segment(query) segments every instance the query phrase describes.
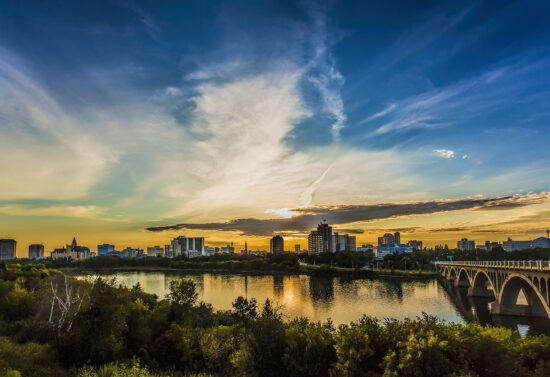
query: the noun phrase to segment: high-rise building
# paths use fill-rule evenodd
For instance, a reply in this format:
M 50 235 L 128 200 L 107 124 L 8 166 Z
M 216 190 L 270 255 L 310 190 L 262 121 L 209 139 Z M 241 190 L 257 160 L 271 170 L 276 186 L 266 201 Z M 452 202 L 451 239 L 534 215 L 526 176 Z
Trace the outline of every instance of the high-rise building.
M 423 242 L 419 240 L 411 240 L 407 242 L 407 245 L 411 246 L 414 249 L 418 250 L 422 250 L 423 248 Z
M 457 242 L 457 249 L 464 251 L 470 251 L 475 250 L 475 241 L 471 240 L 466 239 L 468 238 L 464 238 Z
M 321 253 L 324 251 L 323 248 L 323 237 L 316 229 L 309 234 L 308 239 L 308 252 L 311 253 Z
M 0 260 L 11 260 L 16 258 L 16 246 L 17 242 L 15 240 L 11 239 L 0 239 Z
M 389 233 L 385 233 L 382 237 L 378 237 L 378 245 L 395 244 L 395 237 L 393 234 Z
M 332 227 L 327 224 L 325 219 L 325 221 L 324 222 L 319 224 L 317 230 L 318 234 L 322 236 L 323 238 L 323 252 L 331 252 L 333 251 L 332 246 L 333 246 L 332 235 Z
M 357 251 L 356 244 L 356 236 L 351 236 L 347 234 L 340 234 L 337 232 L 335 232 L 332 237 L 332 252 L 345 251 Z
M 279 254 L 284 252 L 284 241 L 283 237 L 279 235 L 275 235 L 270 241 L 270 252 L 273 254 Z
M 394 235 L 394 241 L 393 243 L 397 244 L 401 244 L 400 236 L 400 232 L 395 232 Z
M 29 254 L 28 258 L 31 259 L 35 259 L 44 258 L 44 245 L 40 244 L 32 244 L 30 245 L 29 246 Z
M 98 256 L 103 255 L 107 255 L 115 251 L 115 245 L 107 244 L 97 245 L 97 254 Z

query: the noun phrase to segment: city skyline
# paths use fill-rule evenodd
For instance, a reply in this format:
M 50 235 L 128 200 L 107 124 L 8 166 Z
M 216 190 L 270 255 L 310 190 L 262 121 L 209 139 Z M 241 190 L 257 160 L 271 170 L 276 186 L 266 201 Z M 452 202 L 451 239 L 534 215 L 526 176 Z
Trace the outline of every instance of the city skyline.
M 545 16 L 548 3 L 533 1 L 465 4 L 457 2 L 351 4 L 303 2 L 216 2 L 205 4 L 174 3 L 131 5 L 102 1 L 52 6 L 38 2 L 6 3 L 0 16 L 0 188 L 0 238 L 17 240 L 18 257 L 26 254 L 30 244 L 44 244 L 46 254 L 76 238 L 84 245 L 114 244 L 121 249 L 130 246 L 144 249 L 181 235 L 206 238 L 210 246 L 224 246 L 233 241 L 236 248 L 269 250 L 269 239 L 278 233 L 285 237 L 285 244 L 307 248 L 309 231 L 325 218 L 335 231 L 355 236 L 357 245 L 375 243 L 380 234 L 400 232 L 402 240 L 422 240 L 424 246 L 455 245 L 462 237 L 481 242 L 534 239 L 545 235 L 550 222 L 549 150 L 550 27 Z

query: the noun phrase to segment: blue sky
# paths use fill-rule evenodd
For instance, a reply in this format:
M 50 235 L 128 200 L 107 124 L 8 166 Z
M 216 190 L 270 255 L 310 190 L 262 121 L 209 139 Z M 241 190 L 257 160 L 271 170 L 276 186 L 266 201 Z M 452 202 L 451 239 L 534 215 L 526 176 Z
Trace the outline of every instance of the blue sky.
M 4 152 L 0 158 L 0 223 L 10 237 L 24 237 L 26 223 L 51 238 L 77 233 L 92 243 L 101 238 L 113 242 L 161 242 L 161 235 L 143 228 L 173 224 L 191 224 L 189 234 L 199 225 L 242 219 L 277 219 L 295 215 L 306 208 L 424 202 L 516 196 L 514 201 L 528 204 L 488 214 L 476 207 L 457 215 L 465 232 L 488 225 L 501 230 L 500 235 L 533 236 L 532 225 L 503 225 L 531 215 L 543 222 L 547 212 L 550 104 L 550 5 L 545 1 L 453 2 L 428 1 L 422 2 L 373 1 L 369 2 L 248 1 L 214 2 L 63 2 L 3 1 L 0 5 L 0 146 Z M 398 223 L 382 225 L 395 228 L 412 221 L 411 233 L 421 224 L 425 232 L 453 222 L 436 216 L 428 224 L 422 215 L 414 221 L 392 213 Z M 209 233 L 213 243 L 243 239 L 242 229 Z M 365 229 L 375 223 L 368 217 L 343 226 Z M 302 229 L 273 228 L 265 232 L 294 232 L 299 241 Z M 458 238 L 458 234 L 439 232 L 437 241 Z

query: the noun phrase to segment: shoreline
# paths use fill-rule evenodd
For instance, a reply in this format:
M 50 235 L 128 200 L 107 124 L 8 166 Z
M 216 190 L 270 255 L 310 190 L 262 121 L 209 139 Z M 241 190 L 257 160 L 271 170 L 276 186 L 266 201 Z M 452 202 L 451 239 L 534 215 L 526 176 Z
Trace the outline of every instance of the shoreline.
M 109 267 L 90 269 L 84 269 L 77 267 L 66 267 L 57 269 L 65 273 L 72 273 L 76 275 L 97 273 L 106 274 L 121 272 L 136 272 L 181 273 L 202 273 L 225 274 L 265 275 L 287 275 L 330 276 L 338 277 L 375 278 L 398 278 L 403 279 L 426 280 L 437 279 L 441 276 L 436 272 L 431 273 L 423 272 L 424 273 L 397 271 L 392 272 L 388 271 L 380 272 L 369 270 L 346 269 L 342 268 L 327 270 L 320 270 L 317 268 L 301 268 L 297 271 L 265 270 L 241 270 L 219 269 L 200 268 L 192 269 L 183 269 L 167 267 L 131 266 L 123 266 L 121 267 Z

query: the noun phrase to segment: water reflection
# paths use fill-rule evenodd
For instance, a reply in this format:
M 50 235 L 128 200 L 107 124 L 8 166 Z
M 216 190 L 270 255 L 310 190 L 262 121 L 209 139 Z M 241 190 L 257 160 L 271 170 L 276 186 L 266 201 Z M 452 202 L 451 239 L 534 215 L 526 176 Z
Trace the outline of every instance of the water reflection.
M 439 282 L 443 289 L 447 292 L 453 303 L 466 322 L 476 322 L 485 325 L 504 326 L 518 331 L 522 336 L 529 335 L 545 334 L 550 335 L 550 320 L 542 318 L 521 317 L 493 315 L 490 312 L 490 308 L 489 304 L 494 301 L 494 298 L 472 297 L 467 295 L 467 288 L 455 287 L 449 281 Z
M 165 297 L 171 281 L 183 277 L 191 278 L 196 282 L 200 300 L 212 304 L 214 308 L 221 310 L 231 310 L 234 299 L 238 296 L 257 299 L 260 306 L 268 298 L 281 308 L 286 318 L 307 317 L 314 321 L 325 321 L 330 317 L 336 325 L 357 320 L 364 314 L 381 318 L 415 318 L 424 312 L 450 322 L 474 322 L 512 327 L 528 334 L 550 333 L 550 321 L 546 320 L 498 316 L 491 316 L 488 305 L 491 299 L 468 297 L 465 289 L 457 288 L 447 282 L 435 280 L 417 281 L 392 278 L 376 279 L 357 279 L 322 275 L 318 276 L 296 275 L 258 275 L 197 273 L 159 273 L 125 272 L 112 275 L 119 282 L 130 287 L 139 282 L 144 290 L 161 298 Z

